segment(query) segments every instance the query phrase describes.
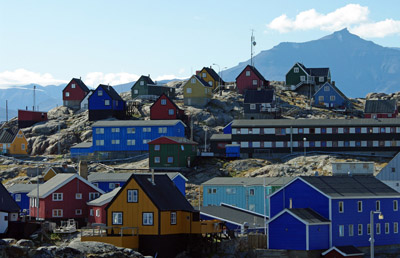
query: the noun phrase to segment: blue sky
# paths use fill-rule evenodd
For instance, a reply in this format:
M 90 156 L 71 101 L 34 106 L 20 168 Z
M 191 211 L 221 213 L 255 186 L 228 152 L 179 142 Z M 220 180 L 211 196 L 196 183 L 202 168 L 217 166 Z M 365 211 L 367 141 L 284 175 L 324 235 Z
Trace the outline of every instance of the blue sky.
M 82 1 L 24 1 L 0 0 L 0 86 L 33 83 L 45 85 L 67 82 L 73 77 L 81 77 L 88 86 L 94 87 L 101 83 L 119 84 L 136 80 L 142 74 L 150 74 L 153 79 L 187 78 L 197 70 L 215 63 L 221 68 L 234 66 L 250 58 L 250 38 L 252 29 L 257 42 L 255 53 L 269 49 L 283 41 L 302 42 L 319 38 L 346 27 L 353 33 L 383 46 L 400 47 L 400 17 L 398 1 L 363 1 L 353 2 L 337 0 L 333 1 L 289 1 L 285 0 L 275 1 L 166 1 L 119 1 L 86 0 Z

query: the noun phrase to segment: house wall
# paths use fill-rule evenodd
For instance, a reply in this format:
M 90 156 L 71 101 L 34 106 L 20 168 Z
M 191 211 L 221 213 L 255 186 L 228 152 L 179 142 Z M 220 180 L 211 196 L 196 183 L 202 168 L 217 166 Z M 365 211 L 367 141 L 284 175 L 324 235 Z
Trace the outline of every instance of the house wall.
M 21 213 L 24 209 L 26 210 L 26 214 L 29 215 L 30 211 L 29 206 L 29 196 L 28 198 L 27 193 L 10 193 L 13 198 L 20 208 L 21 209 Z M 20 195 L 20 201 L 17 201 L 16 199 L 16 195 Z
M 390 113 L 364 113 L 364 118 L 396 118 L 398 114 L 398 113 L 397 109 L 396 112 Z
M 142 78 L 141 78 L 132 86 L 131 91 L 131 98 L 134 99 L 138 97 L 139 96 L 144 95 L 148 95 L 148 89 L 146 81 Z M 142 81 L 144 81 L 144 84 L 142 85 L 140 85 L 141 80 Z
M 56 175 L 56 173 L 51 167 L 43 177 L 43 180 L 46 182 L 47 181 Z
M 106 213 L 105 208 L 107 207 L 108 203 L 105 204 L 101 206 L 89 206 L 88 221 L 89 222 L 93 224 L 93 223 L 97 223 L 106 224 Z M 93 210 L 93 215 L 90 215 L 90 209 Z M 96 216 L 97 212 L 98 209 L 99 211 L 99 216 Z
M 154 150 L 156 144 L 149 144 L 149 167 L 152 168 L 160 167 L 165 168 L 171 167 L 172 168 L 184 168 L 188 166 L 188 157 L 190 160 L 190 165 L 192 166 L 195 159 L 197 155 L 197 146 L 193 144 L 160 144 L 160 150 L 158 151 Z M 155 157 L 160 157 L 160 163 L 155 163 Z M 173 163 L 168 163 L 168 157 L 173 157 Z M 185 150 L 182 150 L 182 145 Z
M 219 85 L 219 82 L 214 80 L 214 78 L 203 68 L 198 74 L 198 76 L 202 78 L 205 81 L 211 85 L 213 90 Z M 204 77 L 203 78 L 203 74 L 204 72 L 206 76 Z M 211 80 L 212 84 L 209 83 Z
M 0 234 L 1 234 L 5 233 L 8 227 L 9 214 L 6 212 L 1 212 L 0 210 Z
M 223 134 L 232 134 L 232 122 L 231 122 L 223 128 Z
M 83 91 L 81 87 L 79 85 L 75 80 L 71 80 L 63 90 L 63 100 L 65 101 L 69 101 L 78 100 L 79 102 L 84 99 L 85 95 L 86 97 L 87 92 Z M 69 97 L 66 96 L 66 92 L 69 92 Z M 75 88 L 72 88 L 72 84 L 75 84 Z
M 286 85 L 289 86 L 294 85 L 294 86 L 300 83 L 300 76 L 305 76 L 306 80 L 307 79 L 307 75 L 301 67 L 296 64 L 288 71 L 288 72 L 286 75 Z M 297 73 L 294 72 L 294 68 L 298 68 L 299 70 L 299 72 Z
M 148 151 L 148 144 L 143 142 L 144 139 L 150 141 L 163 136 L 170 136 L 185 137 L 185 128 L 182 123 L 178 123 L 173 126 L 132 126 L 129 128 L 135 128 L 135 134 L 128 134 L 127 131 L 128 126 L 120 127 L 122 126 L 108 127 L 92 127 L 92 131 L 93 145 L 91 151 Z M 167 133 L 159 133 L 159 127 L 167 127 Z M 104 134 L 96 134 L 96 128 L 104 128 Z M 104 140 L 104 146 L 96 145 L 96 140 Z M 131 140 L 135 140 L 135 145 L 127 145 L 127 139 Z M 120 132 L 118 133 L 112 132 L 112 128 L 119 128 Z M 143 128 L 151 128 L 151 132 L 143 132 Z M 120 140 L 120 144 L 112 144 L 112 140 Z
M 178 117 L 178 111 L 175 105 L 164 95 L 163 95 L 150 108 L 150 119 L 153 120 L 162 120 L 177 119 Z M 169 116 L 169 111 L 170 109 L 174 110 L 173 114 Z M 166 100 L 166 104 L 164 105 L 161 104 L 161 100 Z
M 315 104 L 318 105 L 328 107 L 340 107 L 342 108 L 347 106 L 347 102 L 332 86 L 328 85 L 323 85 L 320 89 L 320 90 L 315 93 L 314 98 Z M 332 97 L 336 98 L 333 100 L 329 99 Z M 323 97 L 323 101 L 319 99 Z
M 272 218 L 281 211 L 286 208 L 310 208 L 321 215 L 328 219 L 329 219 L 329 199 L 313 188 L 298 178 L 291 183 L 285 186 L 276 193 L 270 196 L 270 217 Z M 292 199 L 292 207 L 290 207 L 290 199 Z
M 113 183 L 115 187 L 119 187 L 118 186 L 122 187 L 126 182 L 127 181 L 109 181 L 105 182 L 90 182 L 105 192 L 109 192 L 115 189 L 110 187 L 110 184 Z M 115 184 L 120 184 L 117 186 L 115 186 Z
M 203 86 L 194 75 L 184 84 L 183 89 L 183 93 L 185 105 L 204 105 L 208 103 L 208 102 L 212 97 L 212 87 Z M 191 88 L 192 92 L 193 93 L 187 93 L 187 88 Z M 191 78 L 195 78 L 195 82 L 193 83 Z
M 325 224 L 321 225 L 309 225 L 309 250 L 329 249 L 329 225 Z
M 238 76 L 236 80 L 236 84 L 238 91 L 240 94 L 244 94 L 245 90 L 250 89 L 254 89 L 267 87 L 269 85 L 264 85 L 264 81 L 257 76 L 250 67 L 246 67 L 244 71 Z M 250 76 L 246 76 L 246 71 L 250 71 Z M 257 85 L 253 85 L 253 80 L 257 80 Z
M 191 228 L 192 214 L 191 212 L 183 211 L 173 211 L 176 212 L 177 217 L 176 224 L 172 225 L 171 222 L 171 211 L 162 211 L 161 214 L 161 235 L 180 234 L 184 233 L 185 234 L 190 234 L 191 232 Z
M 39 122 L 46 121 L 48 120 L 47 116 L 47 112 L 34 111 L 24 110 L 18 110 L 18 128 L 24 128 L 29 127 L 34 124 Z
M 76 148 L 72 147 L 70 148 L 71 158 L 75 158 L 76 157 L 90 155 L 88 154 L 93 153 L 92 148 L 93 147 L 83 148 Z
M 11 142 L 11 147 L 9 151 L 10 154 L 15 155 L 27 155 L 28 153 L 27 154 L 28 143 L 22 130 L 19 130 L 12 143 Z
M 301 222 L 286 212 L 276 219 L 268 224 L 268 249 L 279 249 L 302 250 L 306 250 L 306 225 Z
M 125 109 L 125 105 L 124 101 L 117 100 L 113 100 L 101 87 L 98 87 L 89 98 L 89 110 L 123 110 Z M 105 100 L 109 100 L 110 105 L 105 105 Z M 101 96 L 98 95 L 100 90 L 103 92 L 103 95 Z

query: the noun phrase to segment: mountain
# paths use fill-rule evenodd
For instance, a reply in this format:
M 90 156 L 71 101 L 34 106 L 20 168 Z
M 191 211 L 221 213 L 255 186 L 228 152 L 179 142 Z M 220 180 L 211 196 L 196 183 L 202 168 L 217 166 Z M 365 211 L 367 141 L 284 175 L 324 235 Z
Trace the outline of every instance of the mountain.
M 296 62 L 301 62 L 307 67 L 329 67 L 331 71 L 332 80 L 336 81 L 336 85 L 341 90 L 349 97 L 364 97 L 371 92 L 379 92 L 390 93 L 399 91 L 400 73 L 400 49 L 384 47 L 363 39 L 355 35 L 350 33 L 347 29 L 343 29 L 320 39 L 302 43 L 283 42 L 269 50 L 262 51 L 254 57 L 254 65 L 265 77 L 268 80 L 284 81 L 286 73 Z M 223 79 L 227 81 L 234 81 L 237 76 L 251 60 L 247 60 L 223 72 Z

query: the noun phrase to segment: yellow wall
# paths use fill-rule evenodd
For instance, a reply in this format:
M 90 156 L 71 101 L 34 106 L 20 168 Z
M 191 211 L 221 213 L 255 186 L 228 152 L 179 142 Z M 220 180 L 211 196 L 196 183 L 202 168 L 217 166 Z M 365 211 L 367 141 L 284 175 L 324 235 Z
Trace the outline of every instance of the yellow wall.
M 161 213 L 161 233 L 162 235 L 169 234 L 190 234 L 191 232 L 191 226 L 192 216 L 191 212 L 183 211 L 176 211 L 177 215 L 177 218 L 176 225 L 171 225 L 170 217 L 171 215 L 171 211 L 164 211 L 162 212 Z
M 212 97 L 212 89 L 211 87 L 203 86 L 202 83 L 200 83 L 194 75 L 184 84 L 183 89 L 184 90 L 183 92 L 184 98 L 207 98 L 211 99 Z M 191 88 L 192 89 L 192 93 L 187 93 L 187 88 Z M 195 78 L 195 82 L 193 84 L 192 79 Z
M 47 181 L 56 175 L 56 174 L 52 168 L 50 168 L 48 172 L 44 175 L 43 179 L 45 180 L 43 181 Z
M 10 149 L 10 154 L 15 154 L 26 155 L 27 153 L 27 147 L 28 143 L 21 129 L 20 129 L 17 134 L 17 136 L 16 136 L 11 144 Z M 22 147 L 24 144 L 24 150 Z
M 219 84 L 219 82 L 214 80 L 214 78 L 203 68 L 198 75 L 205 81 L 208 83 L 210 82 L 208 81 L 212 81 L 212 88 L 215 89 Z M 207 74 L 206 75 L 206 77 L 203 77 L 203 73 Z

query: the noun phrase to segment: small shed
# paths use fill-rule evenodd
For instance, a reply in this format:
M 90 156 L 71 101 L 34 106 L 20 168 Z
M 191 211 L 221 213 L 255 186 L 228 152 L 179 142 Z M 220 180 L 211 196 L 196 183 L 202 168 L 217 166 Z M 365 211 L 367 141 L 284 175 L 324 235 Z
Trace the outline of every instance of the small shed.
M 226 157 L 235 158 L 240 158 L 240 145 L 238 144 L 228 144 L 224 147 L 226 148 Z
M 360 258 L 364 257 L 364 253 L 355 247 L 351 245 L 347 246 L 334 246 L 330 248 L 321 254 L 323 256 L 321 257 L 332 258 L 349 257 L 356 258 Z
M 46 121 L 48 120 L 47 116 L 47 112 L 37 111 L 22 110 L 18 110 L 18 128 L 24 128 L 32 126 L 33 124 L 41 122 Z
M 374 168 L 374 162 L 333 162 L 332 165 L 332 174 L 335 175 L 373 175 L 375 169 Z

